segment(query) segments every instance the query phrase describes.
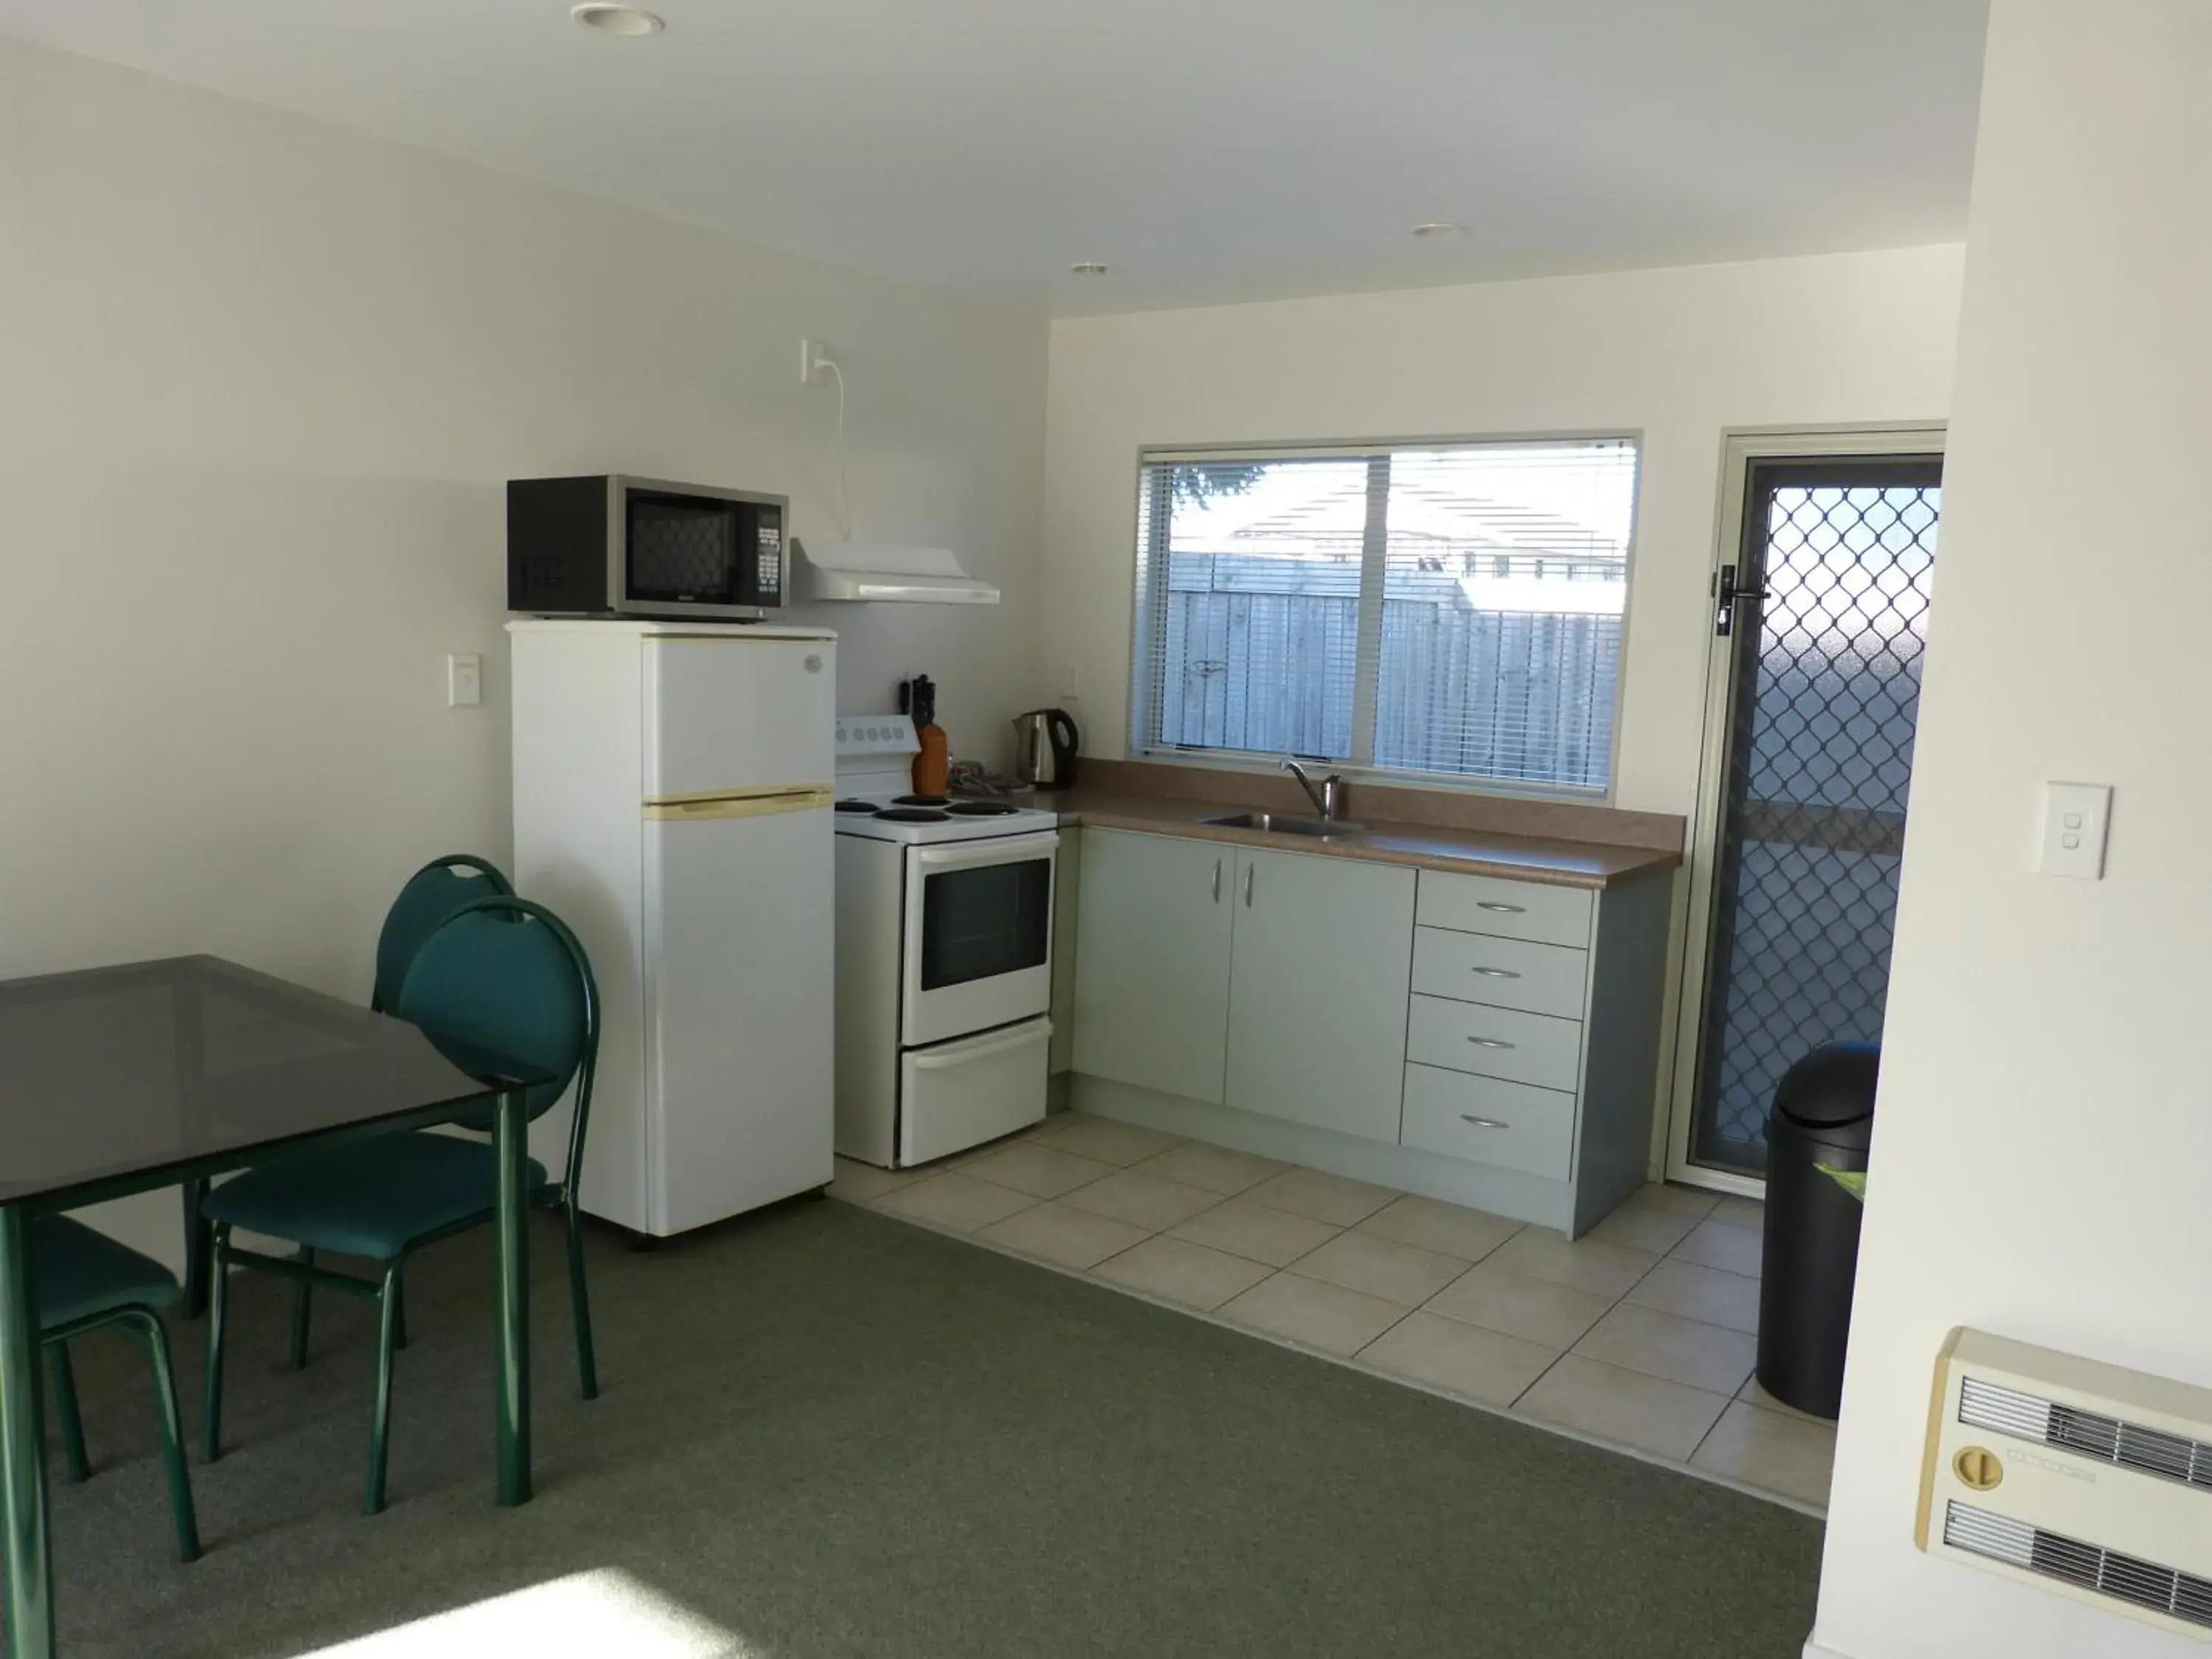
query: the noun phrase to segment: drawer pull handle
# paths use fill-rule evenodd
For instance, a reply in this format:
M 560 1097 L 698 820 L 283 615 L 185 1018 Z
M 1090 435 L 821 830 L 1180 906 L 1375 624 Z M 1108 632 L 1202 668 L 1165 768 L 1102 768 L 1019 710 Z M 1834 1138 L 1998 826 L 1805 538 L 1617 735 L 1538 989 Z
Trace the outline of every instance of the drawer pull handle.
M 1481 901 L 1477 902 L 1477 908 L 1486 911 L 1502 914 L 1526 914 L 1526 907 L 1505 902 Z
M 1489 978 L 1508 980 L 1516 980 L 1522 976 L 1518 971 L 1490 967 L 1474 967 L 1469 970 L 1476 975 Z
M 1502 1050 L 1513 1048 L 1516 1045 L 1511 1042 L 1474 1036 L 1468 1036 L 1466 1040 L 1468 1043 L 1480 1048 Z
M 1498 1120 L 1462 1113 L 1461 1116 L 1462 1121 L 1475 1127 L 1486 1129 L 1508 1129 L 1511 1127 L 1510 1123 Z
M 1213 902 L 1218 903 L 1221 895 L 1223 868 L 1223 861 L 1218 858 L 1213 871 L 1212 884 L 1212 898 Z

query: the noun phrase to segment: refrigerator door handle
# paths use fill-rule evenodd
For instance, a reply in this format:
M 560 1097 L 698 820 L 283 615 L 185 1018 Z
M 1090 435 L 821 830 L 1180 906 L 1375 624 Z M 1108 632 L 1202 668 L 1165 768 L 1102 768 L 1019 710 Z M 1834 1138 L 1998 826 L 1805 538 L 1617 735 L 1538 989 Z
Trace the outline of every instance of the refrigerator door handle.
M 691 822 L 746 817 L 828 809 L 836 799 L 830 787 L 801 786 L 772 791 L 649 799 L 643 804 L 643 815 L 648 820 Z

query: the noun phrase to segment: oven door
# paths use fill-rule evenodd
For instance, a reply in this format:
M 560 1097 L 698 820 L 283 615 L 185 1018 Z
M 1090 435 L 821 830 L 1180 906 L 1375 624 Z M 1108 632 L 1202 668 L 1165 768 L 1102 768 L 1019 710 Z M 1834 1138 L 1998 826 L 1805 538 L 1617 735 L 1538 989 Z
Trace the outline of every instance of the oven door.
M 905 885 L 901 1042 L 911 1048 L 977 1032 L 1046 1013 L 1050 998 L 1053 899 L 1058 835 L 1050 832 L 908 849 Z

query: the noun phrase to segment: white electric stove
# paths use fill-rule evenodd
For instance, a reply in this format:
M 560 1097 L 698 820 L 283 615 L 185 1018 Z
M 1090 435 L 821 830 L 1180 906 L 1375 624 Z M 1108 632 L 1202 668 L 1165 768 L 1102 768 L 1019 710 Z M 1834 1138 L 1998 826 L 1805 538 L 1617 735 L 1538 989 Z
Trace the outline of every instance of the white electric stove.
M 1048 1055 L 1053 899 L 1058 841 L 1056 813 L 1002 801 L 917 796 L 910 788 L 910 760 L 920 746 L 907 715 L 863 715 L 836 720 L 836 1145 L 840 1154 L 890 1169 L 925 1163 L 1012 1132 L 1044 1116 Z

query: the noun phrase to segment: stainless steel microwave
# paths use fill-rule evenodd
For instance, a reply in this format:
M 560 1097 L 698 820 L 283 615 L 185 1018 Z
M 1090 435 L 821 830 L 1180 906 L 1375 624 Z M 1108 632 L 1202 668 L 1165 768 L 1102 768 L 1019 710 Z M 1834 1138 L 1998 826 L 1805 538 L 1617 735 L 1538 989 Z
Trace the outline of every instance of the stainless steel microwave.
M 507 495 L 507 603 L 510 611 L 546 616 L 611 616 L 757 620 L 781 611 L 786 593 L 786 497 L 617 475 L 510 480 Z

